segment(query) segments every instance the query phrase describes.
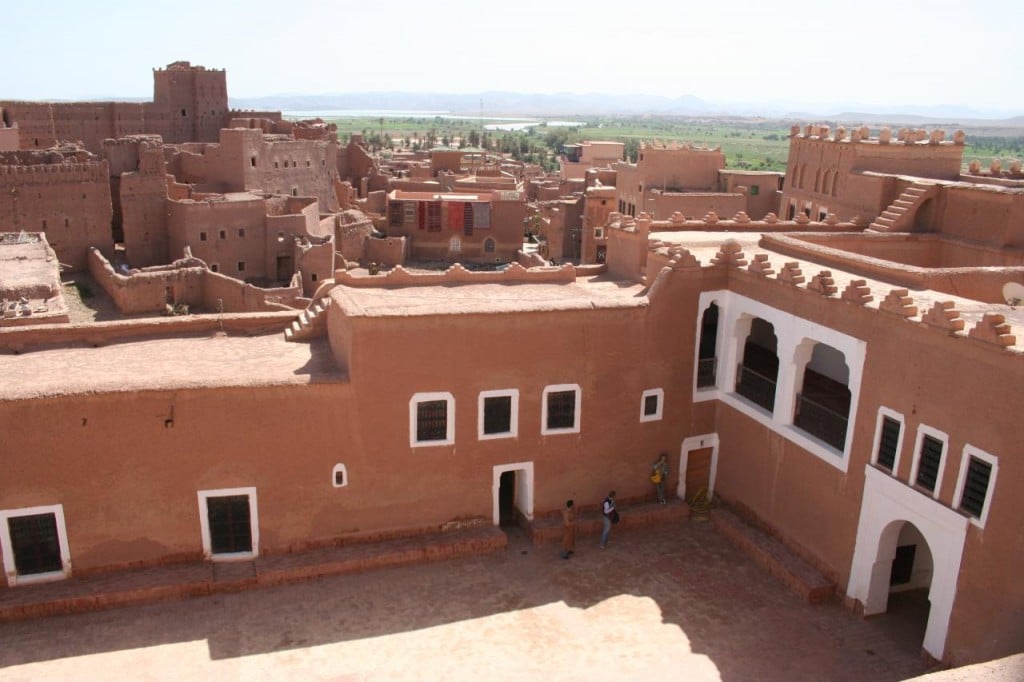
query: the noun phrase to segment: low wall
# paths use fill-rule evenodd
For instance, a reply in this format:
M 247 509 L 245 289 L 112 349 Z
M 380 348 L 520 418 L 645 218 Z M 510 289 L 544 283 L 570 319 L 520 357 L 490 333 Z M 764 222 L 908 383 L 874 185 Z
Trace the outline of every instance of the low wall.
M 281 332 L 297 318 L 299 311 L 289 310 L 278 312 L 256 313 L 240 313 L 220 315 L 192 315 L 176 317 L 157 317 L 107 322 L 74 324 L 57 326 L 49 325 L 24 326 L 0 330 L 0 353 L 17 353 L 44 347 L 99 346 L 127 340 L 151 337 L 165 337 L 209 334 L 220 331 L 253 335 Z
M 933 290 L 988 303 L 1006 303 L 1002 291 L 1003 285 L 1009 281 L 1024 283 L 1024 266 L 986 267 L 924 268 L 877 258 L 809 242 L 800 237 L 777 234 L 761 236 L 760 246 L 780 253 L 808 259 L 814 262 L 914 289 Z
M 239 312 L 265 312 L 292 309 L 296 299 L 302 296 L 302 287 L 293 280 L 293 286 L 286 288 L 263 289 L 219 273 L 205 271 L 203 281 L 202 304 L 208 311 Z
M 374 238 L 365 238 L 363 256 L 365 261 L 369 263 L 373 262 L 388 266 L 401 265 L 406 262 L 409 251 L 409 243 L 407 237 L 401 236 L 400 237 Z
M 576 269 L 571 265 L 539 267 L 528 269 L 514 262 L 502 271 L 471 271 L 459 264 L 455 264 L 441 272 L 413 273 L 398 265 L 383 275 L 368 275 L 356 274 L 343 270 L 335 270 L 335 283 L 353 287 L 421 286 L 454 284 L 509 283 L 570 283 L 576 281 Z

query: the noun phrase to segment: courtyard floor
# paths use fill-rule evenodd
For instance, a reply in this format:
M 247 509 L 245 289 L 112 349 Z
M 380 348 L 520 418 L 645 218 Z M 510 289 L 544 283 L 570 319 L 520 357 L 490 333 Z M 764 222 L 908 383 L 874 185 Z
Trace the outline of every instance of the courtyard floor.
M 6 682 L 73 679 L 364 680 L 674 680 L 901 680 L 926 672 L 919 654 L 924 625 L 919 603 L 900 609 L 894 600 L 890 614 L 864 621 L 835 604 L 808 606 L 704 523 L 689 521 L 638 529 L 616 529 L 607 550 L 598 549 L 596 538 L 581 537 L 575 557 L 562 561 L 554 544 L 535 548 L 517 528 L 510 531 L 508 549 L 495 554 L 332 577 L 260 589 L 96 612 L 0 623 L 0 678 Z

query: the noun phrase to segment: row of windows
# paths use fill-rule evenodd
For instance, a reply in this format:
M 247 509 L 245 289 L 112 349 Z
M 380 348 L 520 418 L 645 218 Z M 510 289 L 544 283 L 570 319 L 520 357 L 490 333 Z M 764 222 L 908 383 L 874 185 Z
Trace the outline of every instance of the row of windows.
M 280 167 L 280 163 L 283 163 L 285 168 L 289 168 L 289 161 L 285 161 L 281 162 L 275 161 L 274 164 L 274 168 L 276 169 Z M 255 167 L 257 165 L 257 161 L 256 157 L 251 157 L 251 166 Z M 290 163 L 290 167 L 297 167 L 297 162 L 291 159 Z M 308 158 L 305 162 L 305 167 L 311 167 L 311 162 Z M 326 165 L 326 162 L 322 160 L 322 165 Z
M 813 191 L 817 193 L 833 196 L 837 196 L 837 189 L 838 169 L 826 169 L 823 171 L 819 168 L 815 172 Z M 806 177 L 807 163 L 795 167 L 794 172 L 793 187 L 803 190 L 810 179 Z
M 998 468 L 998 458 L 970 445 L 964 445 L 958 478 L 953 500 L 953 507 L 969 516 L 975 525 L 984 527 L 987 517 Z M 935 499 L 939 496 L 948 453 L 948 437 L 945 433 L 923 424 L 918 426 L 908 484 Z M 897 478 L 904 437 L 904 415 L 882 406 L 879 411 L 872 463 Z
M 228 230 L 224 229 L 218 230 L 218 238 L 225 241 L 228 237 Z M 208 241 L 208 231 L 199 231 L 199 241 Z M 246 238 L 246 228 L 237 228 L 237 236 L 240 238 Z
M 246 271 L 246 261 L 237 261 L 236 264 L 236 270 L 238 273 L 242 273 Z M 214 261 L 209 264 L 210 271 L 215 272 L 220 272 L 220 265 Z
M 455 398 L 449 392 L 415 393 L 409 403 L 410 447 L 454 444 Z M 482 391 L 478 397 L 478 440 L 518 437 L 519 405 L 519 391 L 515 389 Z M 578 384 L 558 384 L 545 387 L 542 396 L 541 435 L 552 435 L 580 432 L 581 390 Z M 640 422 L 661 420 L 663 411 L 664 391 L 660 388 L 645 390 L 641 395 Z

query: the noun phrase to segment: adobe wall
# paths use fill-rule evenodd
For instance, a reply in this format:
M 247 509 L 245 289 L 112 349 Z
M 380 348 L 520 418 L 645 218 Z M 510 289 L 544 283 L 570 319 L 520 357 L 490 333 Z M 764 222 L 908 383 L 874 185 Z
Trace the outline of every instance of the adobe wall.
M 293 282 L 292 286 L 276 288 L 261 288 L 220 273 L 205 271 L 203 277 L 202 304 L 204 309 L 209 312 L 223 311 L 228 313 L 249 312 L 271 312 L 300 307 L 296 300 L 303 295 L 301 285 Z
M 996 248 L 1006 247 L 1024 250 L 1024 194 L 1018 192 L 955 186 L 942 188 L 943 201 L 937 206 L 941 233 L 945 235 L 977 241 Z
M 20 142 L 19 135 L 19 131 L 17 127 L 6 127 L 0 124 L 0 152 L 7 151 L 14 151 L 19 149 Z
M 361 257 L 357 259 L 349 259 L 357 262 L 374 263 L 389 266 L 405 264 L 409 254 L 409 239 L 401 236 L 390 236 L 385 238 L 369 238 L 362 240 L 363 250 Z
M 203 279 L 206 268 L 202 263 L 192 265 L 168 266 L 155 271 L 143 272 L 136 271 L 128 275 L 116 273 L 107 259 L 97 249 L 91 249 L 89 257 L 89 271 L 93 278 L 113 300 L 119 311 L 124 314 L 153 313 L 162 313 L 166 305 L 183 303 L 192 306 L 199 305 L 203 299 Z
M 108 166 L 105 160 L 84 163 L 66 161 L 57 153 L 58 162 L 13 155 L 0 159 L 0 220 L 12 231 L 44 232 L 59 261 L 71 271 L 87 270 L 87 255 L 89 247 L 96 246 L 112 257 L 113 249 L 111 230 L 112 210 Z
M 254 195 L 229 195 L 230 198 L 213 198 L 197 201 L 189 199 L 178 201 L 166 200 L 168 235 L 168 248 L 171 253 L 181 253 L 188 246 L 193 255 L 207 263 L 212 269 L 215 264 L 219 272 L 239 278 L 275 277 L 276 273 L 268 273 L 266 264 L 268 236 L 266 226 L 265 198 Z M 244 269 L 239 269 L 239 262 L 244 263 Z
M 738 193 L 664 193 L 657 190 L 645 191 L 640 203 L 637 207 L 638 212 L 647 212 L 655 219 L 667 219 L 677 212 L 689 218 L 700 218 L 712 211 L 723 216 L 730 216 L 746 209 L 747 203 L 746 195 Z
M 752 220 L 759 220 L 763 218 L 769 213 L 779 214 L 782 193 L 780 189 L 785 179 L 784 173 L 721 170 L 719 174 L 721 190 L 728 193 L 743 193 L 746 198 L 746 205 L 743 209 Z
M 164 69 L 154 69 L 154 92 L 153 103 L 170 113 L 168 124 L 162 134 L 165 141 L 172 144 L 192 141 L 205 142 L 217 142 L 219 130 L 231 116 L 229 112 L 225 70 L 206 69 L 200 66 L 193 67 L 187 62 L 177 62 Z

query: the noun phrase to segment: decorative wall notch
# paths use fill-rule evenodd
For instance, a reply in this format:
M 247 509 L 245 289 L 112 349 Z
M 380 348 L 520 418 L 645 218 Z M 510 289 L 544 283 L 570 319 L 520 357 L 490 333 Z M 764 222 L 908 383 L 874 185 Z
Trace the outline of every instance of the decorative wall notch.
M 874 299 L 864 279 L 852 280 L 843 291 L 841 299 L 861 305 L 865 305 Z
M 933 327 L 946 330 L 952 333 L 962 331 L 965 324 L 959 313 L 956 309 L 953 301 L 941 301 L 935 303 L 933 307 L 926 313 L 922 316 L 922 321 Z
M 715 257 L 711 261 L 712 265 L 716 265 L 730 267 L 742 267 L 747 265 L 742 249 L 739 243 L 735 240 L 730 239 L 724 242 L 721 246 Z
M 765 277 L 766 277 L 775 273 L 769 261 L 769 255 L 762 253 L 760 254 L 755 254 L 748 268 L 749 271 L 754 274 Z
M 879 309 L 883 311 L 895 314 L 905 318 L 914 317 L 918 315 L 918 310 L 909 294 L 908 290 L 904 288 L 892 289 L 888 295 L 880 302 Z
M 802 273 L 799 263 L 794 261 L 785 263 L 778 275 L 778 280 L 787 284 L 794 286 L 801 284 L 806 280 Z
M 829 270 L 823 270 L 813 277 L 806 287 L 808 290 L 815 291 L 825 296 L 835 295 L 838 289 Z
M 1004 315 L 997 313 L 986 313 L 983 317 L 971 330 L 968 334 L 968 338 L 1002 347 L 1014 346 L 1017 338 L 1012 334 L 1010 325 L 1006 323 Z

